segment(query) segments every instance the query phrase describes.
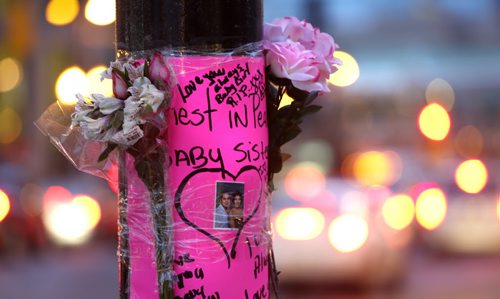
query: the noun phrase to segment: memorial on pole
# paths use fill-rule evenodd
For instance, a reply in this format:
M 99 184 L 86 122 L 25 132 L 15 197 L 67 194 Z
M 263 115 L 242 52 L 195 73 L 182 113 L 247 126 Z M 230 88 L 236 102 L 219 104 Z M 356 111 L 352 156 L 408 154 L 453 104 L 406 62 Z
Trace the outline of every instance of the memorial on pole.
M 120 298 L 268 298 L 278 287 L 271 242 L 270 205 L 273 174 L 279 172 L 287 155 L 281 152 L 281 146 L 298 135 L 303 117 L 319 110 L 319 106 L 311 104 L 317 95 L 329 91 L 326 80 L 340 62 L 333 57 L 336 46 L 331 36 L 294 17 L 278 19 L 263 26 L 262 1 L 238 0 L 117 0 L 116 42 L 117 58 L 101 76 L 113 81 L 113 97 L 96 94 L 78 96 L 76 107 L 51 106 L 37 122 L 38 126 L 78 169 L 112 180 L 119 186 L 119 262 Z M 118 179 L 108 177 L 109 169 L 119 167 Z M 295 100 L 290 104 L 280 105 L 285 93 Z

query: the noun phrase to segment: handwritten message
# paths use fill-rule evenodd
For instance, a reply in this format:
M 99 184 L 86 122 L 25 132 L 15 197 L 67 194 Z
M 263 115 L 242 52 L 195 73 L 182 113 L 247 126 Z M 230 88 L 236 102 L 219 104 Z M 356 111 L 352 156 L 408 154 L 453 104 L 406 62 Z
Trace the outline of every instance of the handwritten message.
M 171 91 L 172 97 L 168 115 L 168 134 L 166 158 L 169 163 L 165 170 L 168 184 L 167 202 L 171 204 L 174 250 L 172 279 L 175 299 L 222 299 L 263 299 L 269 297 L 267 270 L 269 266 L 266 205 L 268 135 L 265 96 L 264 61 L 262 57 L 195 57 L 169 58 L 178 79 Z M 149 200 L 145 186 L 135 174 L 134 161 L 128 160 L 128 218 L 130 257 L 130 299 L 158 299 L 155 241 Z M 217 208 L 221 209 L 220 195 L 222 191 L 231 193 L 240 192 L 240 210 L 236 227 L 215 226 Z M 232 190 L 217 190 L 218 186 L 240 186 Z M 237 205 L 235 199 L 229 208 Z
M 257 298 L 268 298 L 270 292 L 267 288 L 268 278 L 267 236 L 265 235 L 266 219 L 267 154 L 268 144 L 265 92 L 264 62 L 262 57 L 183 57 L 170 59 L 177 76 L 177 82 L 173 89 L 168 124 L 168 167 L 169 188 L 173 202 L 174 236 L 176 258 L 174 262 L 176 299 L 197 298 L 219 299 L 224 298 L 238 299 Z M 218 228 L 214 226 L 216 208 L 219 204 L 216 182 L 223 182 L 228 186 L 235 183 L 242 188 L 243 213 L 237 228 L 231 229 Z

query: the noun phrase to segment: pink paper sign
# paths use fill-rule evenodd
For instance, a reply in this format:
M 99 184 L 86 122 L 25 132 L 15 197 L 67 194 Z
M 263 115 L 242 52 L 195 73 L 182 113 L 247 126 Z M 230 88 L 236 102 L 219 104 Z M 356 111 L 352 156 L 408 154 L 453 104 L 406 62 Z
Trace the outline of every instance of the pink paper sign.
M 168 158 L 170 162 L 168 177 L 174 223 L 174 268 L 177 278 L 175 285 L 175 298 L 268 298 L 268 260 L 267 256 L 268 240 L 266 219 L 268 215 L 267 198 L 267 159 L 268 133 L 266 115 L 264 61 L 262 57 L 237 56 L 188 56 L 169 59 L 177 76 L 177 82 L 172 91 L 172 100 L 168 116 Z M 130 229 L 130 251 L 143 253 L 131 257 L 131 298 L 157 299 L 156 274 L 154 262 L 154 244 L 141 244 L 141 238 L 153 238 L 152 232 L 135 231 L 132 223 Z M 152 219 L 134 219 L 132 214 L 132 220 L 148 223 Z M 129 198 L 131 206 L 135 199 Z

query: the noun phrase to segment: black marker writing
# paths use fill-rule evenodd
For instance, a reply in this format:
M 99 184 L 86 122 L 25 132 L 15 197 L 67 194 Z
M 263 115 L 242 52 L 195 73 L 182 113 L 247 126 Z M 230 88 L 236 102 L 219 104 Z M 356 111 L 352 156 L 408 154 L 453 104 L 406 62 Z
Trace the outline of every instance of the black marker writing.
M 267 122 L 265 112 L 262 112 L 261 105 L 265 106 L 265 91 L 262 73 L 258 70 L 256 75 L 252 78 L 251 83 L 251 91 L 249 95 L 252 99 L 253 114 L 254 128 L 260 127 L 261 128 L 265 126 Z
M 184 253 L 186 254 L 180 255 L 179 254 L 178 259 L 174 260 L 174 264 L 175 263 L 178 265 L 183 266 L 185 262 L 186 263 L 190 263 L 195 261 L 194 259 L 190 258 L 190 254 L 188 253 Z
M 229 111 L 228 115 L 229 119 L 229 126 L 232 130 L 232 128 L 244 127 L 244 128 L 248 127 L 248 110 L 246 105 L 244 105 L 244 112 L 243 117 L 242 119 L 241 112 L 235 111 Z
M 253 293 L 252 297 L 249 297 L 248 290 L 245 289 L 244 294 L 245 292 L 245 299 L 260 299 L 267 298 L 268 296 L 268 295 L 265 285 L 262 285 L 261 288 L 254 293 Z
M 216 109 L 212 109 L 207 89 L 207 109 L 202 112 L 199 108 L 189 111 L 183 107 L 173 109 L 174 119 L 177 126 L 181 125 L 186 126 L 199 126 L 203 124 L 208 121 L 208 127 L 209 131 L 212 131 L 213 123 L 212 118 L 213 120 L 213 113 L 217 111 Z
M 194 80 L 190 80 L 188 84 L 187 84 L 182 88 L 179 83 L 177 86 L 184 103 L 187 103 L 187 99 L 193 94 L 193 92 L 197 90 L 197 85 L 201 85 L 204 81 L 200 77 L 196 76 Z
M 204 290 L 204 286 L 202 286 L 198 289 L 192 289 L 187 292 L 184 296 L 175 296 L 175 299 L 193 299 L 197 297 L 197 296 L 201 296 L 201 298 L 206 299 L 220 299 L 219 291 L 218 293 L 217 291 L 212 295 L 206 295 Z
M 195 146 L 187 151 L 179 149 L 174 149 L 175 157 L 175 165 L 178 166 L 184 164 L 195 169 L 201 168 L 206 166 L 210 161 L 219 165 L 216 166 L 222 168 L 220 169 L 225 169 L 224 162 L 220 148 L 215 149 L 208 149 L 208 150 L 201 146 Z
M 226 73 L 224 68 L 223 68 L 216 71 L 211 70 L 207 73 L 202 76 L 210 81 L 209 86 L 211 86 L 216 82 L 214 79 L 215 77 L 224 76 L 225 74 Z
M 179 274 L 177 274 L 177 285 L 179 289 L 185 288 L 184 287 L 184 279 L 192 279 L 193 277 L 196 279 L 203 280 L 204 278 L 204 273 L 202 268 L 196 268 L 193 275 L 193 272 L 188 270 L 183 272 Z
M 268 256 L 265 254 L 259 253 L 261 254 L 256 255 L 254 259 L 254 269 L 253 274 L 254 272 L 254 278 L 257 279 L 258 274 L 264 271 L 265 270 L 267 270 L 268 260 Z
M 250 258 L 251 257 L 253 257 L 252 247 L 250 239 L 247 236 L 245 243 L 247 244 L 249 251 Z
M 249 142 L 246 144 L 242 142 L 236 145 L 233 149 L 235 152 L 239 153 L 239 157 L 235 161 L 239 163 L 245 161 L 252 162 L 260 160 L 258 159 L 263 159 L 263 161 L 266 157 L 266 150 L 264 146 L 263 142 L 257 143 L 253 143 Z

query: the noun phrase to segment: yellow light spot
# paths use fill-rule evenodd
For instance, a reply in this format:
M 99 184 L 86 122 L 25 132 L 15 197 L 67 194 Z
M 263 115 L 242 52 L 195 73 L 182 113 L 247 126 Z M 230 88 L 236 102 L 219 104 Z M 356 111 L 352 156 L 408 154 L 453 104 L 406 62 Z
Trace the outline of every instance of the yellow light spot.
M 78 0 L 52 0 L 47 4 L 46 11 L 46 18 L 49 23 L 53 25 L 60 26 L 66 25 L 74 21 L 78 14 L 79 10 L 79 4 Z
M 0 191 L 0 223 L 6 218 L 9 213 L 10 209 L 10 202 L 9 198 L 5 192 L 1 190 Z
M 417 198 L 415 210 L 417 222 L 423 227 L 428 230 L 433 230 L 437 228 L 443 221 L 446 215 L 447 209 L 446 197 L 442 191 L 438 188 L 431 188 L 422 192 Z
M 340 252 L 345 253 L 354 252 L 363 246 L 367 242 L 369 230 L 367 222 L 362 217 L 352 214 L 344 214 L 333 220 L 329 227 L 328 235 L 331 245 Z
M 20 63 L 16 60 L 12 58 L 8 57 L 0 60 L 0 92 L 7 92 L 13 89 L 21 82 L 22 78 L 22 69 Z
M 290 196 L 294 199 L 304 201 L 310 200 L 318 196 L 324 191 L 326 183 L 326 179 L 324 174 L 321 169 L 321 167 L 314 163 L 310 162 L 305 162 L 297 165 L 288 172 L 285 178 L 285 190 L 289 196 Z
M 454 141 L 455 147 L 458 153 L 464 157 L 468 158 L 475 157 L 479 156 L 482 151 L 483 147 L 483 137 L 480 131 L 475 127 L 470 125 L 462 128 L 458 132 Z
M 78 205 L 82 211 L 87 214 L 88 222 L 89 229 L 93 229 L 99 222 L 101 218 L 101 209 L 99 203 L 93 198 L 89 196 L 85 195 L 77 195 L 73 200 L 73 204 Z
M 86 5 L 85 10 L 85 16 L 88 21 L 96 25 L 103 26 L 108 25 L 114 22 L 116 18 L 115 0 L 89 0 Z
M 496 208 L 497 212 L 497 216 L 499 219 L 500 221 L 500 196 L 497 201 L 497 210 Z
M 283 239 L 290 240 L 311 240 L 320 235 L 324 228 L 325 220 L 321 212 L 312 208 L 288 208 L 283 210 L 277 215 L 275 223 L 276 223 L 276 229 L 278 233 Z
M 68 105 L 72 105 L 76 104 L 77 100 L 76 95 L 78 93 L 85 95 L 89 93 L 89 85 L 88 80 L 84 71 L 80 67 L 74 66 L 63 71 L 59 76 L 57 80 L 55 89 L 58 100 L 63 104 Z
M 107 79 L 101 80 L 101 74 L 108 68 L 103 65 L 98 65 L 88 71 L 86 75 L 89 82 L 89 93 L 99 93 L 104 95 L 108 97 L 113 95 L 112 84 L 112 80 Z
M 450 130 L 451 125 L 451 121 L 449 116 L 446 110 L 440 105 L 436 103 L 431 103 L 424 107 L 421 112 L 419 116 L 418 122 L 420 130 L 424 136 L 432 140 L 436 141 L 440 141 L 446 138 Z
M 279 109 L 280 109 L 285 106 L 289 105 L 293 102 L 293 98 L 292 98 L 287 94 L 285 93 L 282 98 L 280 102 Z
M 455 174 L 455 181 L 458 187 L 465 192 L 473 194 L 479 193 L 485 186 L 488 180 L 488 173 L 486 168 L 484 164 L 479 160 L 472 159 L 462 162 L 457 168 Z
M 44 211 L 42 219 L 45 226 L 51 237 L 58 243 L 68 245 L 76 245 L 81 244 L 88 240 L 93 230 L 100 219 L 101 215 L 101 211 L 99 206 L 95 200 L 87 196 L 78 196 L 68 202 L 59 202 L 49 205 Z
M 339 67 L 337 71 L 331 75 L 328 81 L 335 86 L 344 87 L 351 85 L 355 83 L 359 77 L 360 72 L 358 64 L 356 60 L 349 54 L 345 52 L 341 51 L 335 51 L 333 56 L 341 60 L 343 64 Z
M 455 96 L 454 91 L 450 84 L 446 81 L 440 78 L 437 78 L 430 82 L 426 89 L 426 102 L 431 103 L 436 102 L 443 106 L 447 111 L 451 110 L 454 104 L 455 100 Z
M 370 151 L 360 154 L 355 158 L 353 166 L 353 174 L 356 180 L 365 186 L 384 185 L 390 185 L 394 183 L 399 179 L 402 170 L 400 156 L 393 152 Z
M 11 143 L 17 139 L 20 135 L 22 131 L 22 122 L 21 118 L 17 112 L 10 108 L 6 108 L 0 112 L 0 144 L 7 144 Z
M 404 229 L 412 223 L 414 216 L 414 205 L 413 201 L 410 197 L 406 195 L 401 194 L 388 198 L 384 203 L 382 209 L 382 213 L 385 223 L 390 227 L 396 230 L 400 230 Z

